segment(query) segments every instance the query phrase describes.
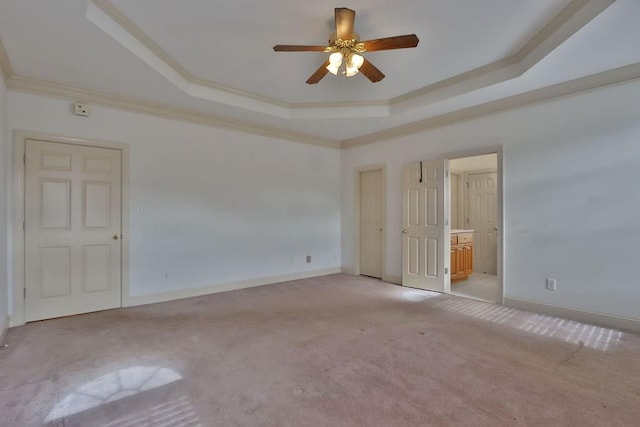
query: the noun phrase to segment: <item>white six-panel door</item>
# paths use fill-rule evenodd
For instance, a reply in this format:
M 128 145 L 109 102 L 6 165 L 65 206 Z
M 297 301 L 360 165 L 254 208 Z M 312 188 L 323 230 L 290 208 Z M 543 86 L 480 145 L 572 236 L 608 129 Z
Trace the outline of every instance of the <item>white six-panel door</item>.
M 121 153 L 117 150 L 31 140 L 26 140 L 25 212 L 25 297 L 26 321 L 31 321 L 113 308 L 121 306 Z
M 474 230 L 474 271 L 493 274 L 497 274 L 497 176 L 495 172 L 487 173 L 469 174 L 467 178 L 468 186 L 468 213 L 467 228 Z
M 382 278 L 383 240 L 383 176 L 381 168 L 376 170 L 366 171 L 360 173 L 360 274 L 378 278 Z
M 445 292 L 446 275 L 444 270 L 449 268 L 448 212 L 445 175 L 448 171 L 448 160 L 436 160 L 432 161 L 412 162 L 403 166 L 403 227 L 402 250 L 403 264 L 402 285 L 441 292 Z

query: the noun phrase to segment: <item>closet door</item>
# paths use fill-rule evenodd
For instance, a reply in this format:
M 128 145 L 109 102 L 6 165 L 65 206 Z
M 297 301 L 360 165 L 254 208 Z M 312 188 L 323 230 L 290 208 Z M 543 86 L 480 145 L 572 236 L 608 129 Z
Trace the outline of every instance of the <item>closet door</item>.
M 121 299 L 121 151 L 109 149 L 32 140 L 26 141 L 25 224 L 25 252 L 26 282 L 25 286 L 26 320 L 31 321 L 120 307 Z

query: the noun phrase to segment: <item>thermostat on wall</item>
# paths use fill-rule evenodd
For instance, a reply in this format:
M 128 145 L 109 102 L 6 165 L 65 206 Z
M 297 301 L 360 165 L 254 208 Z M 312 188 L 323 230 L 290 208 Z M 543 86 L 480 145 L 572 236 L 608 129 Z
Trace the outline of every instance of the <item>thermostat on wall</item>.
M 74 105 L 74 112 L 76 115 L 88 117 L 90 113 L 90 108 L 88 104 L 79 102 L 75 102 Z

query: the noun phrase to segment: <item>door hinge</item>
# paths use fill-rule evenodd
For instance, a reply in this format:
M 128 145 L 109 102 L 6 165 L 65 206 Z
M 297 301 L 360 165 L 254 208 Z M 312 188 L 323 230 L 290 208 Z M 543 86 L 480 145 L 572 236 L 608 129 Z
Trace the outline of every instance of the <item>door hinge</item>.
M 447 177 L 448 179 L 449 175 L 449 171 L 445 171 L 445 177 Z
M 23 227 L 23 232 L 27 230 L 26 229 L 25 223 L 23 220 L 22 229 Z
M 26 299 L 27 293 L 26 287 L 22 289 L 24 290 L 23 294 L 25 299 Z
M 443 273 L 448 274 L 448 268 L 445 268 L 445 272 Z
M 466 188 L 469 188 L 469 182 L 466 182 Z
M 444 220 L 444 225 L 449 225 L 449 220 L 447 219 Z
M 23 156 L 23 163 L 26 164 L 26 153 L 24 153 Z

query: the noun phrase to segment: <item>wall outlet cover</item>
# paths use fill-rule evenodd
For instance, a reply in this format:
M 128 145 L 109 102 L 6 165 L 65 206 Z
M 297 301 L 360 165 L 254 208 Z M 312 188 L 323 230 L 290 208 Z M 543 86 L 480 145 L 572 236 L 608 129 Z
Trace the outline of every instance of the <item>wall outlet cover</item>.
M 556 281 L 555 279 L 547 278 L 546 281 L 546 289 L 548 290 L 555 291 L 556 289 Z

